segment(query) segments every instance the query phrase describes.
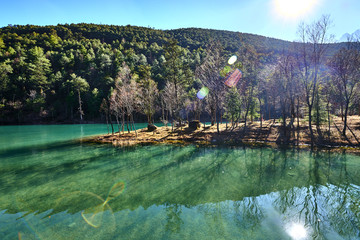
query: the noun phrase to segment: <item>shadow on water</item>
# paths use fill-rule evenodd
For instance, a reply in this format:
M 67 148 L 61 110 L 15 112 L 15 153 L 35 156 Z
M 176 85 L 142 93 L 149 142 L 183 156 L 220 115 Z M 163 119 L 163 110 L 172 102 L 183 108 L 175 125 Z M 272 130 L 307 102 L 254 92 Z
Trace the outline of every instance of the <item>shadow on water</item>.
M 359 204 L 360 200 L 359 157 L 350 155 L 297 150 L 253 149 L 210 148 L 190 146 L 183 147 L 163 145 L 126 148 L 87 145 L 71 142 L 62 143 L 1 153 L 0 172 L 0 223 L 7 223 L 2 237 L 10 239 L 12 230 L 27 232 L 30 224 L 33 232 L 47 236 L 55 231 L 73 236 L 77 234 L 94 234 L 104 239 L 132 238 L 137 239 L 204 239 L 208 237 L 230 239 L 260 239 L 267 235 L 271 239 L 287 239 L 292 236 L 293 225 L 305 232 L 308 239 L 353 239 L 359 236 L 360 219 Z M 120 178 L 126 185 L 126 189 L 119 185 L 115 193 L 109 194 Z M 58 239 L 66 239 L 62 234 Z

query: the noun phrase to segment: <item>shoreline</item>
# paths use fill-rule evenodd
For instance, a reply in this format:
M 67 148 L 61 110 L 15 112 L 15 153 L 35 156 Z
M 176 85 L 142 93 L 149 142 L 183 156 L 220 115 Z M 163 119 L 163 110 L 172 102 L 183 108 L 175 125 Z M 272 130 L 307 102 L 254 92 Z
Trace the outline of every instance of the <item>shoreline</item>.
M 282 135 L 283 128 L 277 123 L 269 120 L 263 122 L 263 126 L 261 129 L 259 122 L 250 123 L 244 132 L 244 126 L 240 124 L 237 128 L 230 128 L 230 125 L 220 124 L 220 134 L 217 133 L 217 126 L 202 126 L 196 130 L 192 130 L 187 127 L 177 128 L 172 132 L 171 126 L 158 127 L 155 131 L 149 132 L 146 128 L 137 130 L 137 137 L 134 131 L 130 132 L 98 135 L 82 139 L 81 142 L 103 144 L 111 144 L 116 147 L 120 147 L 144 145 L 167 144 L 177 144 L 182 145 L 193 144 L 199 146 L 204 146 L 251 147 L 261 147 L 284 148 L 311 149 L 311 143 L 309 135 L 307 133 L 307 129 L 302 126 L 296 131 L 290 132 L 285 141 Z M 323 140 L 321 143 L 317 142 L 314 145 L 313 150 L 321 151 L 342 152 L 360 154 L 360 145 L 353 139 L 349 136 L 347 140 L 342 138 L 340 134 L 331 133 L 335 136 L 327 140 Z M 355 122 L 360 125 L 360 119 L 358 116 Z

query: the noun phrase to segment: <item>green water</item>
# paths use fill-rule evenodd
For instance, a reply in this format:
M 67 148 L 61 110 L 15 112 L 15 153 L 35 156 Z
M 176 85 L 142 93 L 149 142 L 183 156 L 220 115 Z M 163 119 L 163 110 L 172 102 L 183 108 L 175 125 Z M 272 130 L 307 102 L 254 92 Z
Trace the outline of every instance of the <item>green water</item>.
M 360 156 L 292 150 L 234 148 L 200 148 L 193 146 L 184 147 L 163 145 L 127 148 L 116 148 L 105 145 L 84 144 L 73 139 L 107 131 L 104 125 L 74 125 L 70 126 L 34 126 L 0 127 L 0 239 L 360 239 Z

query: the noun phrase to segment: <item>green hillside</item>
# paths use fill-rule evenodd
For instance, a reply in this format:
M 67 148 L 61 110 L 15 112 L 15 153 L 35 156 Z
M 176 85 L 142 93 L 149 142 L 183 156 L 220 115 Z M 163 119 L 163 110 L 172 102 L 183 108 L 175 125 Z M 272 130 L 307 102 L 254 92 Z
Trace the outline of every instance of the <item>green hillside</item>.
M 164 48 L 170 39 L 177 39 L 181 52 L 181 64 L 187 72 L 187 77 L 192 79 L 187 91 L 193 92 L 201 86 L 201 82 L 195 79 L 194 72 L 204 58 L 207 45 L 211 40 L 219 41 L 225 50 L 225 57 L 238 52 L 246 45 L 252 45 L 257 52 L 264 55 L 260 60 L 264 63 L 273 63 L 279 54 L 290 52 L 297 47 L 291 42 L 250 34 L 218 30 L 192 28 L 171 30 L 158 30 L 143 27 L 87 24 L 66 24 L 56 26 L 10 25 L 0 29 L 0 123 L 17 123 L 39 121 L 75 121 L 75 115 L 78 110 L 78 95 L 81 91 L 84 115 L 86 120 L 99 120 L 100 115 L 99 110 L 102 99 L 107 99 L 119 78 L 120 73 L 124 63 L 129 67 L 134 78 L 141 79 L 149 75 L 158 85 L 160 91 L 165 85 L 166 79 L 168 73 L 166 63 Z M 333 44 L 328 47 L 330 56 L 345 44 Z M 79 81 L 84 83 L 80 90 Z

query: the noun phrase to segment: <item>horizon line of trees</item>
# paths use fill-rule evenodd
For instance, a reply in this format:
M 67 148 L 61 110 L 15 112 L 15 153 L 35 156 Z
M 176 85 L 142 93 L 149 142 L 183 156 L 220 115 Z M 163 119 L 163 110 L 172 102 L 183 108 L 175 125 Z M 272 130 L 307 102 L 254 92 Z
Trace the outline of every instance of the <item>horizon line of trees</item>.
M 348 115 L 360 113 L 360 48 L 359 39 L 351 41 L 329 58 L 329 44 L 332 40 L 328 32 L 331 22 L 330 16 L 323 16 L 317 21 L 309 24 L 301 23 L 298 28 L 298 35 L 301 40 L 279 54 L 258 51 L 254 46 L 239 38 L 242 44 L 236 52 L 230 52 L 218 41 L 210 41 L 206 47 L 191 51 L 180 46 L 176 39 L 161 38 L 161 46 L 157 42 L 116 40 L 111 44 L 95 39 L 62 39 L 54 28 L 50 34 L 28 33 L 20 36 L 11 32 L 0 34 L 0 118 L 20 121 L 25 115 L 50 120 L 61 119 L 98 120 L 100 112 L 111 124 L 115 119 L 121 131 L 134 129 L 135 117 L 145 116 L 149 124 L 155 123 L 154 114 L 166 124 L 175 121 L 181 125 L 184 120 L 209 118 L 212 124 L 216 123 L 219 132 L 219 124 L 224 118 L 236 127 L 240 121 L 244 122 L 245 133 L 248 121 L 281 118 L 285 136 L 289 136 L 299 125 L 300 118 L 306 118 L 312 142 L 330 136 L 330 123 L 333 115 L 342 116 L 344 123 L 342 134 L 346 137 Z M 242 77 L 236 86 L 230 88 L 223 84 L 226 75 L 236 69 L 241 69 Z M 196 93 L 203 87 L 207 87 L 210 91 L 204 99 L 197 98 Z M 233 65 L 226 62 L 231 55 L 237 55 L 237 61 Z M 329 124 L 326 132 L 321 128 L 325 123 Z

